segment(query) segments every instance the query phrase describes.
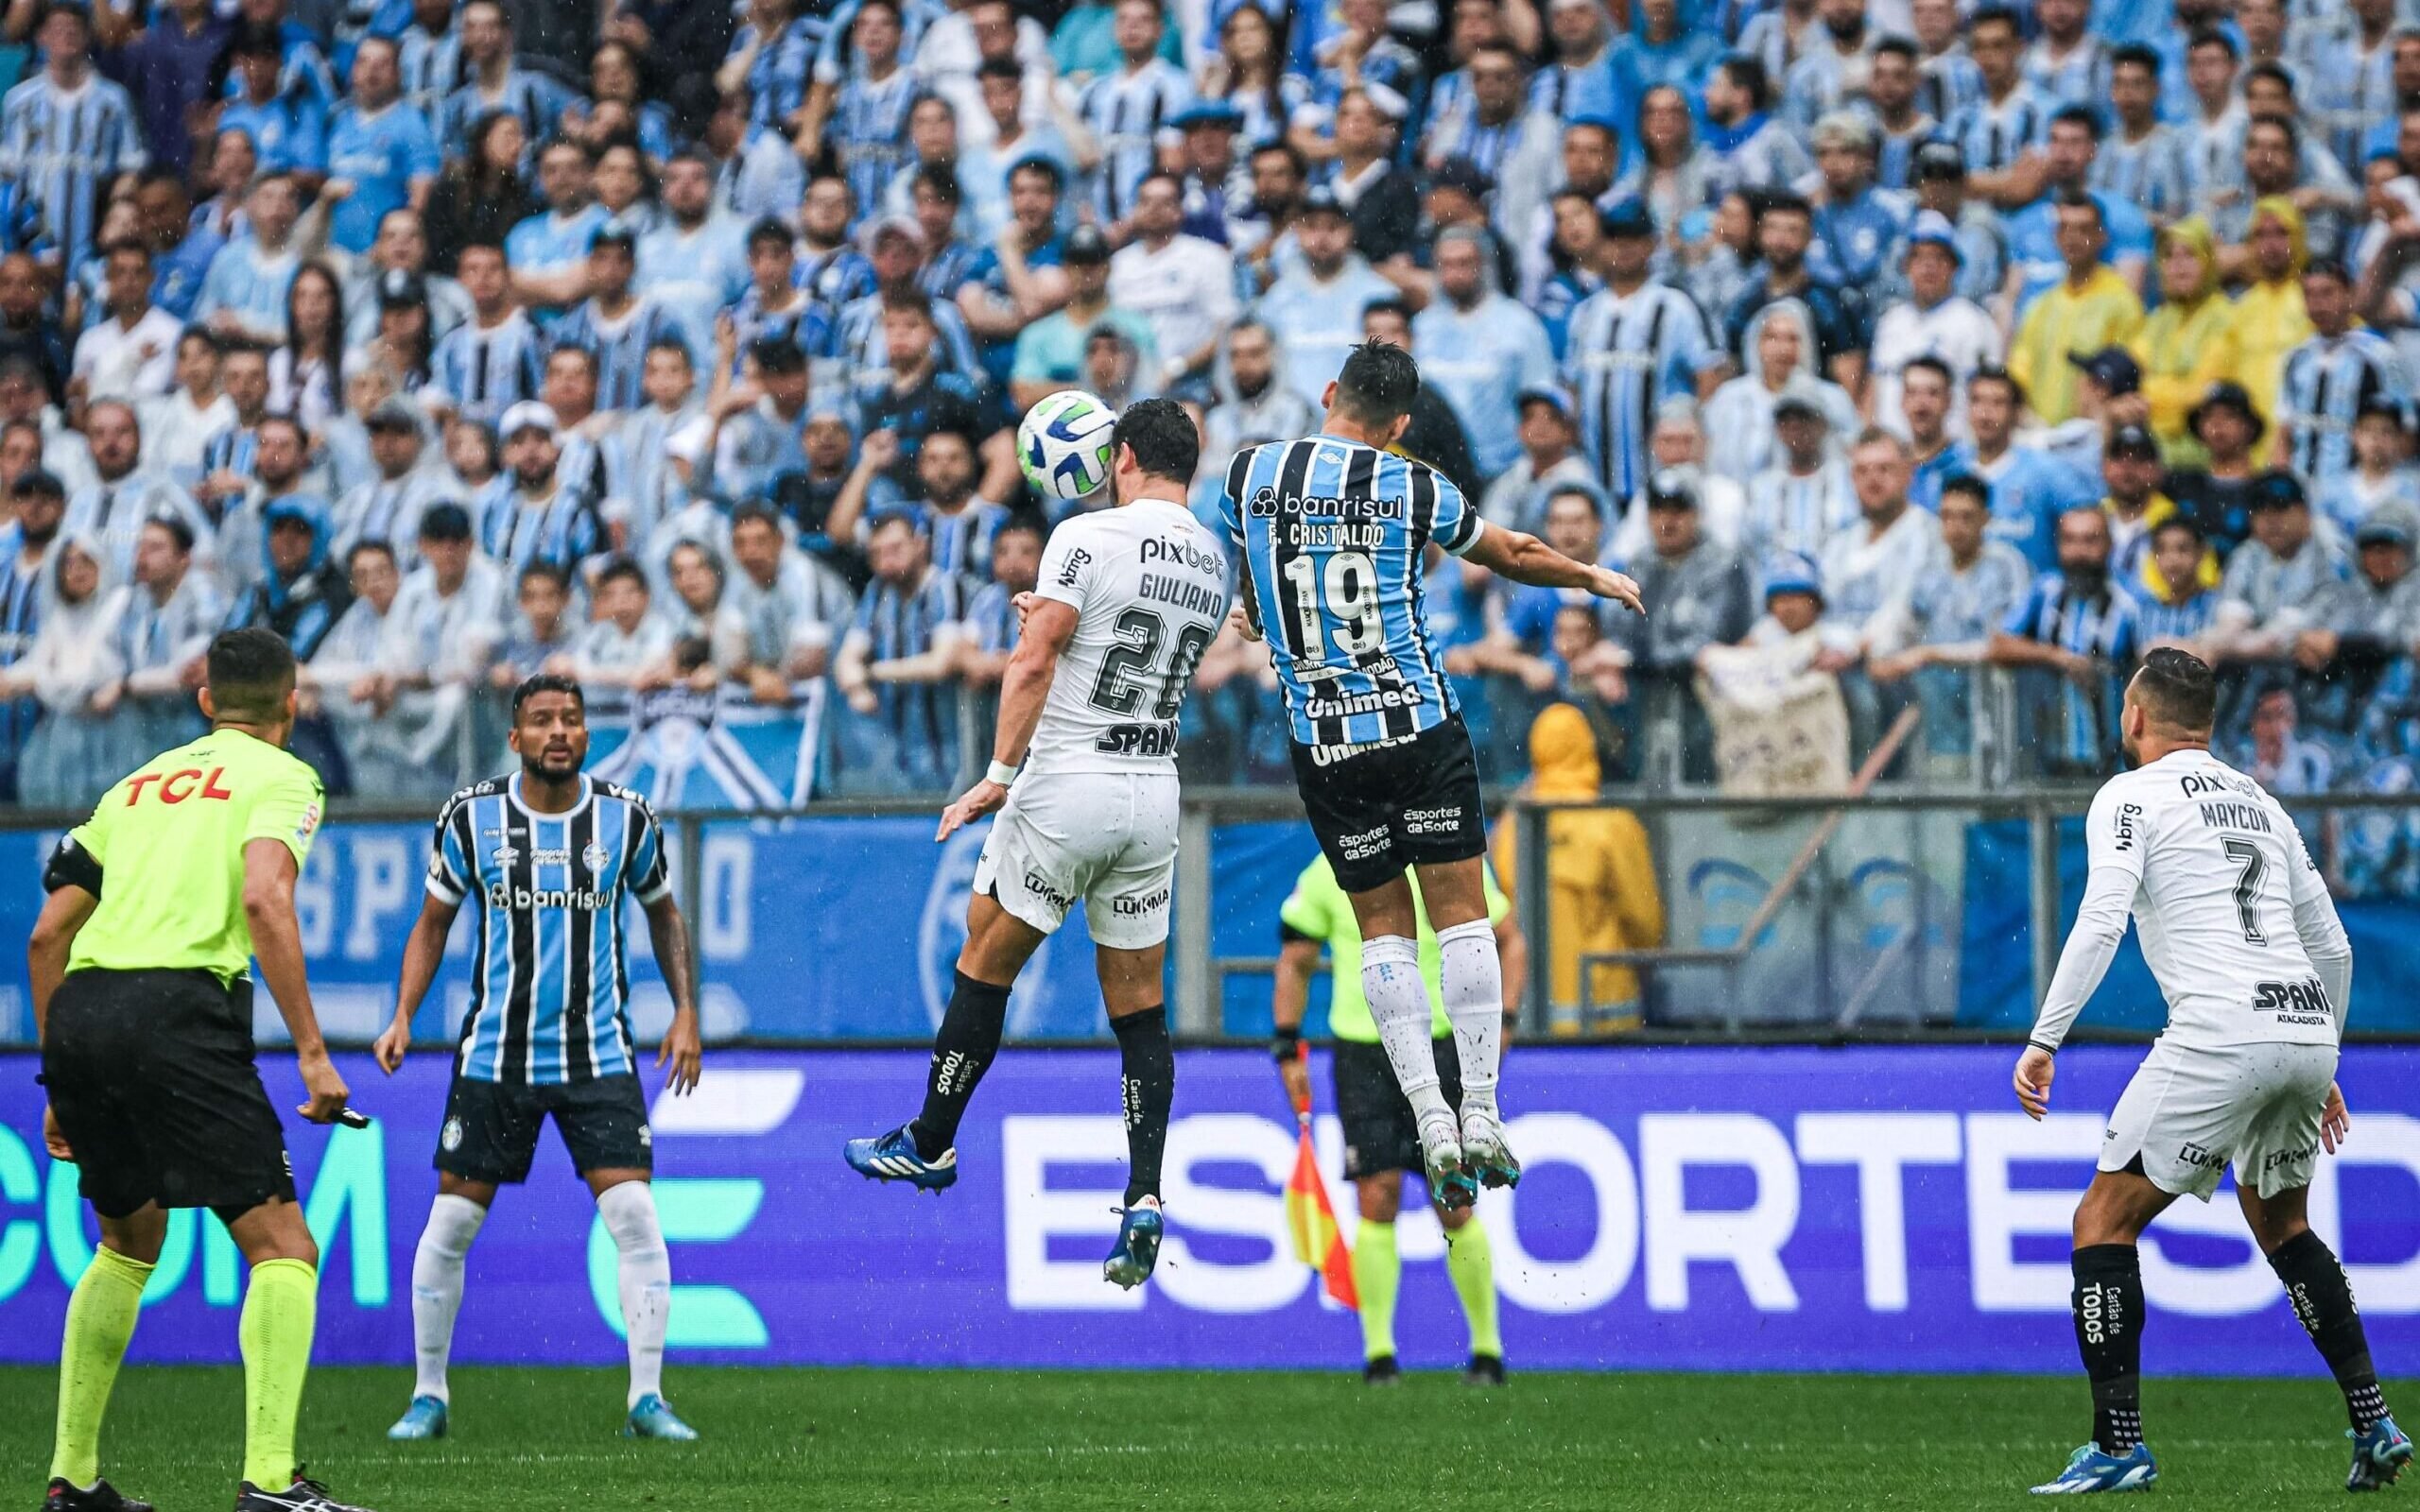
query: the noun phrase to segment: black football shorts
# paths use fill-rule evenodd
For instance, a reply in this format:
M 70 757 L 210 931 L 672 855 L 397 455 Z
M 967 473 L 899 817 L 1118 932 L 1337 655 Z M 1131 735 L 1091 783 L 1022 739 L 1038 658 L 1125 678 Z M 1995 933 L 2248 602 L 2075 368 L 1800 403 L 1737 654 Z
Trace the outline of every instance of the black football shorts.
M 1399 877 L 1408 867 L 1456 862 L 1483 856 L 1487 848 L 1484 813 L 1474 751 L 1461 717 L 1457 713 L 1421 733 L 1401 741 L 1343 747 L 1291 746 L 1292 760 L 1309 823 L 1344 892 L 1366 892 Z
M 121 1218 L 152 1202 L 165 1208 L 208 1208 L 230 1220 L 275 1196 L 291 1202 L 296 1193 L 280 1121 L 256 1072 L 251 1027 L 252 984 L 246 978 L 228 984 L 204 969 L 131 971 L 84 970 L 67 975 L 52 1000 L 43 1045 L 43 1071 L 50 1105 L 74 1153 L 82 1195 L 105 1217 Z
M 635 1074 L 625 1074 L 569 1083 L 542 1085 L 477 1080 L 461 1075 L 458 1068 L 450 1091 L 434 1162 L 437 1169 L 470 1181 L 514 1185 L 527 1178 L 543 1123 L 551 1117 L 577 1171 L 652 1169 L 651 1134 L 645 1099 Z

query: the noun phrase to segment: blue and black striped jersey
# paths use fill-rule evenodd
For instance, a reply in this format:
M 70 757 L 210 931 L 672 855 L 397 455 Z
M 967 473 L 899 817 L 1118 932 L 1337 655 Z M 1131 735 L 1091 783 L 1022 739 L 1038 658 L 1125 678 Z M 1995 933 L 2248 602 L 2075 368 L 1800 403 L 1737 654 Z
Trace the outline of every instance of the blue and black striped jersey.
M 1414 736 L 1452 716 L 1459 708 L 1426 632 L 1422 597 L 1424 548 L 1432 541 L 1457 557 L 1478 541 L 1484 523 L 1458 488 L 1424 462 L 1328 435 L 1264 444 L 1238 453 L 1229 467 L 1220 511 L 1227 533 L 1241 547 L 1247 611 L 1264 627 L 1286 698 L 1294 741 L 1313 747 L 1360 744 Z
M 649 906 L 669 895 L 671 883 L 662 832 L 648 802 L 631 790 L 583 776 L 581 799 L 562 815 L 537 814 L 522 804 L 518 775 L 482 781 L 453 795 L 437 820 L 426 886 L 432 898 L 475 908 L 471 1005 L 463 1022 L 457 1066 L 460 1074 L 474 1080 L 554 1085 L 633 1073 L 637 1063 L 628 1012 L 630 986 L 622 919 L 626 894 Z

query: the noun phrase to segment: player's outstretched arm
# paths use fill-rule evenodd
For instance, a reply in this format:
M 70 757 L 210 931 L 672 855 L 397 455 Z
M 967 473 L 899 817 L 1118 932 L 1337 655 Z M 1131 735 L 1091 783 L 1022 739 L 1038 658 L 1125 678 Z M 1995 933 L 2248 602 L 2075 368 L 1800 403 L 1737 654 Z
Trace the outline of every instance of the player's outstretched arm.
M 668 895 L 645 907 L 654 956 L 674 1004 L 674 1013 L 654 1063 L 659 1069 L 670 1065 L 666 1087 L 677 1095 L 685 1095 L 698 1086 L 701 1074 L 702 1040 L 700 1022 L 692 991 L 694 973 L 689 932 L 676 901 Z
M 382 1071 L 391 1075 L 401 1068 L 410 1045 L 410 1024 L 439 970 L 453 921 L 458 910 L 458 903 L 449 903 L 432 894 L 424 894 L 424 907 L 405 946 L 394 1017 L 373 1044 L 373 1055 Z
M 944 811 L 935 840 L 945 840 L 959 829 L 1000 809 L 1008 795 L 1007 782 L 994 779 L 1002 771 L 1012 774 L 1023 763 L 1039 722 L 1061 657 L 1075 632 L 1079 617 L 1077 607 L 1056 598 L 1036 596 L 1026 610 L 1017 644 L 1002 678 L 992 771 Z
M 298 868 L 294 853 L 283 839 L 261 838 L 248 841 L 243 851 L 245 876 L 242 901 L 260 972 L 288 1029 L 309 1100 L 298 1109 L 308 1121 L 320 1124 L 335 1123 L 347 1106 L 348 1089 L 330 1059 L 309 995 L 305 961 L 293 902 Z
M 1584 563 L 1569 558 L 1533 535 L 1500 527 L 1483 528 L 1461 557 L 1515 582 L 1557 589 L 1582 589 L 1599 597 L 1619 601 L 1640 614 L 1646 612 L 1636 583 L 1625 575 L 1600 565 Z

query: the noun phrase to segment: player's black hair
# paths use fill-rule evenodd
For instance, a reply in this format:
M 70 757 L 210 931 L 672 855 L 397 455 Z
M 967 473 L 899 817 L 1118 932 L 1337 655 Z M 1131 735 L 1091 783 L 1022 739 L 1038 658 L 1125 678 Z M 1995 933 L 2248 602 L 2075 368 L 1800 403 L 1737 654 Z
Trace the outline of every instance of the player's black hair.
M 424 541 L 445 542 L 468 541 L 473 539 L 473 528 L 468 513 L 461 506 L 448 502 L 433 506 L 424 515 L 419 525 L 418 538 Z
M 585 714 L 584 692 L 576 679 L 558 673 L 537 673 L 522 680 L 514 689 L 510 704 L 511 720 L 516 725 L 525 705 L 528 699 L 540 694 L 556 693 L 569 695 Z
M 1945 481 L 1940 491 L 1941 498 L 1945 500 L 1953 493 L 1973 498 L 1989 514 L 1991 506 L 1991 487 L 1985 480 L 1972 473 L 1960 473 Z
M 2205 46 L 2217 46 L 2225 51 L 2230 60 L 2239 60 L 2240 51 L 2235 41 L 2224 31 L 2212 27 L 2205 27 L 2194 32 L 2188 41 L 2187 55 Z
M 979 63 L 975 73 L 978 81 L 987 78 L 994 78 L 1022 83 L 1024 75 L 1022 66 L 1012 58 L 989 58 Z
M 2187 734 L 2205 736 L 2213 728 L 2217 696 L 2216 679 L 2210 665 L 2189 652 L 2171 646 L 2162 646 L 2146 653 L 2129 692 L 2156 722 Z
M 1912 63 L 1921 62 L 1921 56 L 1917 43 L 1909 38 L 1897 35 L 1885 35 L 1876 42 L 1872 50 L 1876 55 L 1887 53 L 1903 58 Z
M 2105 229 L 2106 221 L 2100 203 L 2091 193 L 2079 187 L 2071 186 L 2057 193 L 2053 202 L 2056 210 L 2082 209 L 2090 211 L 2094 215 L 2096 223 Z
M 2150 538 L 2155 545 L 2160 536 L 2171 531 L 2184 531 L 2197 546 L 2206 545 L 2207 534 L 2197 522 L 2179 513 L 2162 521 L 2150 531 Z
M 646 349 L 646 354 L 650 355 L 662 352 L 677 354 L 686 366 L 695 367 L 695 358 L 687 343 L 677 335 L 660 335 L 649 342 Z
M 1065 173 L 1056 162 L 1046 157 L 1035 155 L 1021 159 L 1011 167 L 1008 177 L 1012 183 L 1017 175 L 1027 173 L 1040 174 L 1047 180 L 1054 195 L 1063 192 L 1065 184 Z M 1010 67 L 1013 72 L 1017 66 L 1011 63 Z
M 2005 25 L 2021 36 L 2023 29 L 2022 20 L 2015 10 L 2006 6 L 1994 4 L 1979 8 L 1968 17 L 1967 29 L 1969 35 L 1985 25 L 1994 24 Z
M 1129 406 L 1116 421 L 1112 437 L 1113 456 L 1121 448 L 1132 448 L 1139 470 L 1148 477 L 1189 487 L 1199 464 L 1200 438 L 1194 421 L 1180 404 L 1167 398 L 1146 399 Z
M 288 642 L 272 630 L 256 627 L 223 631 L 214 639 L 207 649 L 205 680 L 218 722 L 275 723 L 286 717 L 286 702 L 296 684 L 296 660 Z
M 746 250 L 752 255 L 761 245 L 776 244 L 786 250 L 795 250 L 795 236 L 789 227 L 776 217 L 768 216 L 759 219 L 751 226 L 746 238 Z
M 1398 347 L 1374 340 L 1353 345 L 1338 375 L 1336 407 L 1362 424 L 1383 428 L 1409 415 L 1422 387 L 1418 368 L 1410 353 Z

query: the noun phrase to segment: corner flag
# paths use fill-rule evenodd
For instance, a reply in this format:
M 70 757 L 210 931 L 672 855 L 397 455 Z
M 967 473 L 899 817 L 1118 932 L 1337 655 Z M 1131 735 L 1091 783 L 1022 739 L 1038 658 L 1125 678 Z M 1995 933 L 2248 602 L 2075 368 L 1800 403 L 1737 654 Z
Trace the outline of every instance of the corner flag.
M 1300 1133 L 1296 1161 L 1286 1189 L 1285 1206 L 1295 1254 L 1300 1262 L 1320 1271 L 1326 1295 L 1345 1307 L 1357 1310 L 1357 1298 L 1352 1272 L 1350 1252 L 1338 1226 L 1318 1164 L 1311 1128 L 1311 1111 L 1307 1097 L 1295 1107 Z M 1305 1044 L 1297 1053 L 1306 1061 L 1309 1048 Z

